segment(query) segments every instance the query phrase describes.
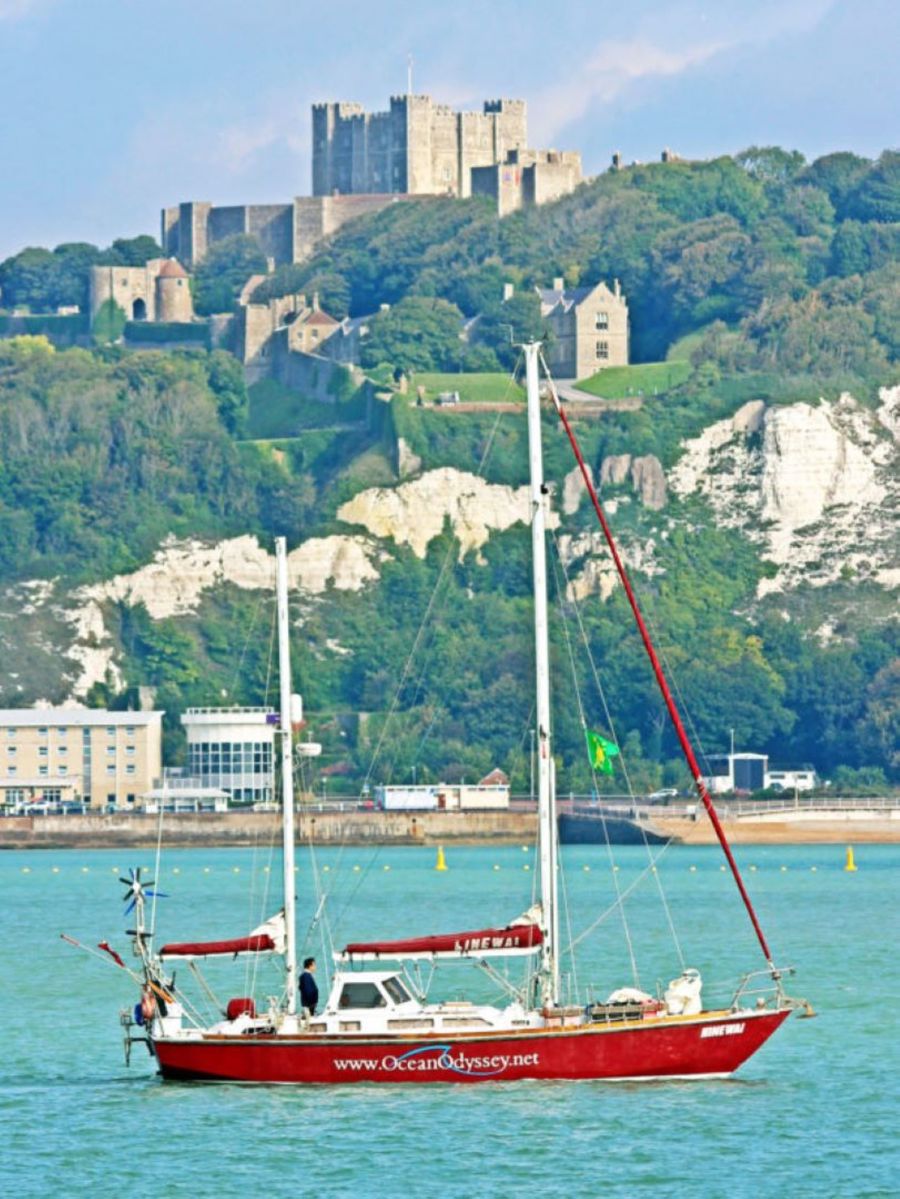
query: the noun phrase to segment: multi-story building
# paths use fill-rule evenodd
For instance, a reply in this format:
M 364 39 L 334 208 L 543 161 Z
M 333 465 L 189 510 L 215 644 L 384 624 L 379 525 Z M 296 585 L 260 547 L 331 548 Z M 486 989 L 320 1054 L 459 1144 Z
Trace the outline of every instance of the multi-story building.
M 629 365 L 629 319 L 627 303 L 616 279 L 612 289 L 602 282 L 593 287 L 566 288 L 562 278 L 555 278 L 551 289 L 537 289 L 543 319 L 551 334 L 548 350 L 548 366 L 557 378 L 584 379 L 607 367 Z
M 187 776 L 201 787 L 218 788 L 228 793 L 233 800 L 245 802 L 272 802 L 274 798 L 274 745 L 278 716 L 272 709 L 264 707 L 206 707 L 189 709 L 180 717 L 187 736 Z
M 97 709 L 49 708 L 0 710 L 0 803 L 20 807 L 33 803 L 82 802 L 97 810 L 108 806 L 126 808 L 136 805 L 161 776 L 162 711 L 122 712 Z

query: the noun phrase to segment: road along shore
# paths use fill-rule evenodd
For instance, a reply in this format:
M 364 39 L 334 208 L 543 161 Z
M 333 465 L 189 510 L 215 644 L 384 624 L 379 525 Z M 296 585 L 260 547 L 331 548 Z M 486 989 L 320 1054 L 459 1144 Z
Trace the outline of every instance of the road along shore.
M 297 842 L 311 841 L 318 845 L 347 845 L 530 844 L 536 839 L 537 817 L 533 811 L 437 812 L 405 812 L 300 810 L 297 817 Z M 740 816 L 721 812 L 728 836 L 734 844 L 772 844 L 900 842 L 900 805 L 893 807 L 786 811 Z M 77 848 L 122 848 L 155 846 L 159 832 L 159 817 L 137 811 L 108 814 L 18 816 L 0 818 L 0 849 Z M 276 812 L 231 812 L 221 813 L 165 813 L 162 837 L 167 846 L 249 846 L 275 842 L 280 836 L 280 815 Z M 715 834 L 705 815 L 641 810 L 641 821 L 649 830 L 687 845 L 715 844 Z

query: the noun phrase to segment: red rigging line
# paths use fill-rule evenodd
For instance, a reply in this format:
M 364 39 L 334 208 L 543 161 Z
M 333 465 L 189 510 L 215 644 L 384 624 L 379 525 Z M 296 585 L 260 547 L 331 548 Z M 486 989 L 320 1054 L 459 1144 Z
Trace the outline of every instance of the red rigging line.
M 664 674 L 610 527 L 607 521 L 579 444 L 556 390 L 551 380 L 550 391 L 554 405 L 568 438 L 634 616 L 657 682 L 699 795 L 719 841 L 767 962 L 774 971 L 772 955 L 723 828 L 702 778 L 700 768 Z

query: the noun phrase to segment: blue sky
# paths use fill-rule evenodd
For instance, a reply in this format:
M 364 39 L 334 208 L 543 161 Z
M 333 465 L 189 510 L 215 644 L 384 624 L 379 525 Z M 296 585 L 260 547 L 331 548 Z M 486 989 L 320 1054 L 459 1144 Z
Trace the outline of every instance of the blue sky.
M 414 55 L 414 90 L 466 108 L 496 96 L 525 97 L 532 145 L 581 149 L 587 172 L 601 171 L 617 148 L 627 160 L 656 158 L 664 145 L 695 158 L 736 151 L 755 143 L 798 148 L 810 157 L 841 148 L 871 156 L 900 142 L 900 0 L 626 0 L 540 0 L 381 0 L 307 4 L 306 0 L 0 0 L 0 68 L 4 97 L 0 136 L 0 259 L 26 245 L 85 239 L 106 245 L 114 236 L 158 231 L 159 208 L 189 198 L 228 202 L 276 202 L 310 191 L 309 104 L 320 99 L 353 99 L 380 110 L 391 93 L 406 91 L 406 55 Z

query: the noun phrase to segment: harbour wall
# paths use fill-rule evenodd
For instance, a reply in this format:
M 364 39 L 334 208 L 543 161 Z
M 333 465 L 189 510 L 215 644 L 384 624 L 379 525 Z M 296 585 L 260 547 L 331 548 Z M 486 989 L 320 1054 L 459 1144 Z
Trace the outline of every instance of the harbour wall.
M 297 842 L 311 840 L 320 845 L 529 844 L 536 839 L 537 819 L 535 811 L 408 812 L 300 810 L 297 816 Z M 720 810 L 729 839 L 735 844 L 771 844 L 900 842 L 900 805 L 867 808 L 856 801 L 857 807 L 828 810 L 784 810 L 738 816 Z M 159 816 L 137 812 L 0 817 L 0 849 L 154 847 L 159 833 Z M 279 812 L 229 812 L 221 813 L 166 813 L 163 819 L 163 841 L 170 846 L 248 846 L 275 842 L 280 836 Z M 689 845 L 715 844 L 715 833 L 703 813 L 690 814 L 642 809 L 642 821 L 650 831 Z
M 535 812 L 507 811 L 463 812 L 297 811 L 296 832 L 298 845 L 309 839 L 320 845 L 414 844 L 510 844 L 534 842 L 538 822 Z M 19 816 L 0 818 L 0 849 L 29 848 L 117 848 L 155 846 L 159 833 L 159 816 L 134 812 L 104 814 Z M 249 846 L 276 841 L 280 836 L 281 820 L 279 812 L 165 813 L 163 820 L 163 841 L 170 846 Z

